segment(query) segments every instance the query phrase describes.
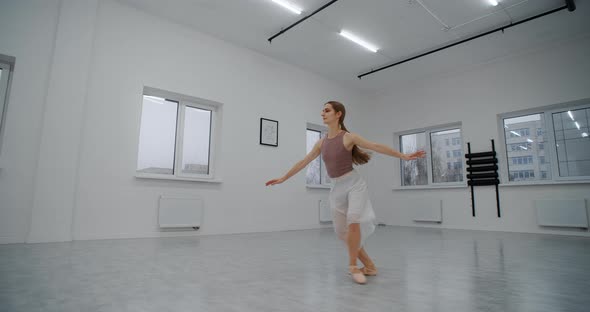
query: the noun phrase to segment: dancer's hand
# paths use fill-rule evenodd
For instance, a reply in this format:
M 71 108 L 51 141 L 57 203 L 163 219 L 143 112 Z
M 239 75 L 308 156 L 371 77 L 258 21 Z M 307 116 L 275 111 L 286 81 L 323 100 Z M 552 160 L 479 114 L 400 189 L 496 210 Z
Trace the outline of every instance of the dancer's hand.
M 420 158 L 422 158 L 426 156 L 426 152 L 422 150 L 415 152 L 411 154 L 403 154 L 405 155 L 401 158 L 404 160 L 414 160 Z
M 271 186 L 276 184 L 280 184 L 282 183 L 287 179 L 281 178 L 277 179 L 273 179 L 266 182 L 266 186 Z

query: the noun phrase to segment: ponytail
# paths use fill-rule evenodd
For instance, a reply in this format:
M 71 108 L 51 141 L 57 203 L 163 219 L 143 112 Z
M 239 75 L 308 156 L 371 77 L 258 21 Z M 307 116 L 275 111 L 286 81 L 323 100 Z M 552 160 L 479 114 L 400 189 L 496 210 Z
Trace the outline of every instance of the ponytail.
M 354 164 L 359 165 L 366 164 L 371 159 L 371 155 L 367 152 L 363 150 L 361 150 L 358 146 L 354 145 L 353 144 L 352 155 L 352 159 Z M 344 122 L 340 122 L 340 128 L 345 131 L 350 132 L 348 130 L 343 123 Z

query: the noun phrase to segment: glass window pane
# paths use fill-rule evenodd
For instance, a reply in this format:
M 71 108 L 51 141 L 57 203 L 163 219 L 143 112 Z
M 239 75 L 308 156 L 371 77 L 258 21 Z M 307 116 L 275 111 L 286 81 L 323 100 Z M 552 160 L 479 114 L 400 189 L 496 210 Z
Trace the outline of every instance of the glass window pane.
M 185 112 L 183 138 L 182 165 L 182 173 L 189 174 L 209 174 L 209 169 L 211 124 L 212 112 L 209 110 L 186 106 Z
M 563 177 L 572 176 L 590 176 L 590 138 L 588 137 L 590 116 L 588 116 L 588 109 L 579 109 L 577 110 L 571 110 L 552 114 L 556 137 L 556 149 L 559 166 L 559 175 Z M 561 125 L 561 128 L 556 127 Z
M 3 64 L 1 62 L 0 65 L 0 129 L 2 129 L 2 124 L 4 108 L 5 100 L 5 96 L 7 92 L 8 84 L 8 80 L 9 68 Z M 6 68 L 5 72 L 4 68 Z
M 404 186 L 419 185 L 427 185 L 428 183 L 427 165 L 426 158 L 420 158 L 420 159 L 409 161 L 401 161 L 401 169 L 402 185 Z M 415 134 L 405 135 L 400 136 L 401 153 L 412 153 L 421 150 L 426 150 L 426 137 L 425 133 L 419 133 Z
M 507 161 L 510 181 L 520 181 L 551 180 L 551 165 L 549 161 L 545 161 L 546 155 L 544 148 L 544 141 L 545 123 L 543 114 L 532 114 L 530 115 L 511 118 L 506 118 L 503 122 L 505 137 L 507 157 L 513 161 Z M 544 171 L 544 175 L 539 173 Z
M 321 174 L 320 167 L 321 157 L 317 157 L 308 165 L 306 173 L 306 184 L 318 185 L 321 184 Z M 307 145 L 306 153 L 310 153 L 316 143 L 321 137 L 321 132 L 319 131 L 307 129 L 307 140 L 306 147 Z
M 433 132 L 431 134 L 431 147 L 432 153 L 431 157 L 432 161 L 432 175 L 434 183 L 457 182 L 463 181 L 463 176 L 462 161 L 463 163 L 462 149 L 456 149 L 457 147 L 462 145 L 461 140 L 461 129 L 452 129 L 452 130 Z M 450 154 L 449 148 L 445 142 L 450 139 L 452 141 L 455 149 L 452 151 L 453 159 L 447 159 L 443 156 Z M 452 167 L 444 164 L 449 161 L 453 163 Z
M 176 125 L 178 107 L 178 103 L 157 97 L 149 96 L 143 96 L 143 103 L 139 141 L 138 162 L 137 172 L 173 175 L 175 149 Z
M 1 130 L 2 122 L 3 107 L 2 103 L 4 103 L 4 100 L 2 94 L 4 94 L 4 85 L 0 85 L 0 128 Z M 2 82 L 2 72 L 3 72 L 2 68 L 0 68 L 0 82 Z

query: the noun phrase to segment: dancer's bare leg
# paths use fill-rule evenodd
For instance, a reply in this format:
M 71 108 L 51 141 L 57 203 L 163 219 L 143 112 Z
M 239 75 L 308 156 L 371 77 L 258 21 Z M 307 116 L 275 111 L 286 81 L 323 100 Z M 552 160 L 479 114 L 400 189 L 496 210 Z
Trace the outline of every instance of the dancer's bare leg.
M 357 283 L 362 284 L 366 283 L 366 279 L 364 275 L 357 266 L 357 258 L 359 257 L 360 239 L 361 239 L 360 232 L 360 226 L 357 222 L 349 225 L 347 234 L 346 241 L 348 247 L 349 257 L 349 264 L 350 272 L 352 275 L 353 280 Z
M 364 248 L 361 247 L 359 250 L 358 255 L 358 259 L 367 267 L 373 267 L 375 266 L 372 260 L 367 253 Z
M 377 270 L 374 263 L 362 246 L 359 250 L 358 255 L 358 259 L 364 264 L 364 268 L 360 270 L 366 275 L 373 276 L 377 274 Z
M 347 236 L 347 243 L 349 255 L 349 261 L 350 259 L 349 266 L 357 266 L 357 258 L 359 257 L 360 239 L 360 226 L 357 222 L 349 225 Z

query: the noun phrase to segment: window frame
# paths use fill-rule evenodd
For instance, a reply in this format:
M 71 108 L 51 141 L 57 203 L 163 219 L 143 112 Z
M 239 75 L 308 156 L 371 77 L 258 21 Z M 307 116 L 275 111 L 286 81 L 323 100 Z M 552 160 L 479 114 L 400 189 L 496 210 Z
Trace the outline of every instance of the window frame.
M 321 153 L 318 157 L 320 160 L 320 184 L 306 184 L 306 188 L 320 188 L 324 189 L 331 188 L 333 184 L 328 176 L 323 158 L 322 158 Z M 320 132 L 320 140 L 326 137 L 328 132 L 328 128 L 326 126 L 322 126 L 317 124 L 309 123 L 309 121 L 306 125 L 306 140 L 307 138 L 307 130 Z M 324 180 L 322 177 L 328 178 Z M 325 173 L 325 176 L 322 175 Z M 307 166 L 305 169 L 307 170 Z
M 144 86 L 141 96 L 141 106 L 140 115 L 143 110 L 143 96 L 152 96 L 166 99 L 178 103 L 178 109 L 176 123 L 176 127 L 173 173 L 169 174 L 147 173 L 137 172 L 139 157 L 139 137 L 141 129 L 141 121 L 138 129 L 137 144 L 138 148 L 137 153 L 136 168 L 135 177 L 140 178 L 191 181 L 204 182 L 221 183 L 217 175 L 217 158 L 218 148 L 221 144 L 220 139 L 221 120 L 223 104 L 218 102 L 168 91 L 160 89 Z M 211 112 L 210 122 L 209 145 L 209 155 L 208 174 L 199 174 L 183 173 L 182 171 L 184 131 L 186 111 L 187 107 L 198 109 L 207 110 Z
M 541 185 L 581 183 L 590 183 L 590 176 L 571 176 L 565 177 L 559 176 L 559 165 L 557 157 L 556 143 L 554 129 L 553 118 L 553 114 L 569 110 L 586 109 L 590 109 L 590 98 L 586 98 L 580 100 L 516 111 L 498 114 L 497 121 L 499 138 L 499 144 L 497 152 L 501 154 L 499 161 L 500 177 L 503 185 Z M 545 164 L 551 165 L 551 170 L 546 171 L 551 173 L 551 179 L 530 181 L 510 181 L 506 141 L 504 134 L 504 119 L 516 118 L 536 114 L 542 114 L 545 121 L 545 129 L 543 144 L 543 149 L 545 152 Z M 540 172 L 538 178 L 543 178 Z M 537 149 L 539 143 L 537 142 Z
M 2 74 L 0 77 L 0 155 L 2 154 L 2 150 L 4 133 L 6 125 L 6 117 L 8 108 L 8 104 L 12 79 L 13 74 L 14 70 L 14 64 L 15 60 L 14 57 L 5 56 L 0 54 L 0 67 L 2 67 Z
M 466 172 L 464 164 L 465 160 L 464 155 L 465 151 L 462 144 L 459 144 L 463 152 L 461 156 L 462 169 L 462 181 L 452 182 L 441 182 L 433 183 L 432 152 L 431 133 L 460 129 L 460 134 L 461 142 L 464 142 L 462 122 L 455 122 L 450 123 L 432 126 L 409 130 L 400 131 L 394 133 L 394 148 L 401 152 L 401 136 L 423 133 L 425 134 L 425 144 L 427 148 L 426 153 L 427 177 L 428 184 L 424 185 L 418 185 L 404 186 L 402 180 L 403 162 L 400 158 L 398 167 L 399 169 L 399 175 L 397 178 L 398 184 L 393 188 L 402 190 L 407 189 L 428 189 L 451 188 L 460 188 L 467 187 Z M 451 163 L 454 169 L 454 159 Z M 446 147 L 446 141 L 442 144 Z M 456 145 L 450 144 L 449 146 L 458 146 Z

